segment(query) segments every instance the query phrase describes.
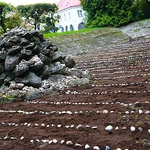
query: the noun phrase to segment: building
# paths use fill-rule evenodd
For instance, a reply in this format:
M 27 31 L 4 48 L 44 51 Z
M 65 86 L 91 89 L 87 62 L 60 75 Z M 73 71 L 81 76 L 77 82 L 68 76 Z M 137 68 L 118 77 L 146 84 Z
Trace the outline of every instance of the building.
M 60 17 L 59 22 L 57 26 L 59 27 L 59 32 L 70 31 L 75 30 L 79 30 L 84 28 L 85 26 L 85 11 L 83 11 L 82 6 L 80 4 L 80 0 L 60 0 L 60 1 L 57 5 L 59 9 L 57 13 Z

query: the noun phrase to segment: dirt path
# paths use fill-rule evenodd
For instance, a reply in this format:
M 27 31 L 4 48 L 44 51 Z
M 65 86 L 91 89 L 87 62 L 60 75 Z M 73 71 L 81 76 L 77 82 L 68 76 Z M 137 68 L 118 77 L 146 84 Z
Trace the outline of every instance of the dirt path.
M 116 45 L 112 47 L 106 47 L 100 48 L 94 51 L 90 51 L 83 55 L 78 55 L 76 58 L 76 67 L 78 68 L 90 70 L 93 75 L 90 85 L 86 85 L 82 87 L 76 87 L 69 89 L 67 89 L 59 94 L 43 96 L 42 98 L 31 101 L 17 102 L 9 104 L 0 104 L 0 150 L 38 150 L 42 149 L 47 150 L 75 150 L 92 149 L 99 149 L 104 150 L 107 145 L 113 150 L 119 148 L 122 150 L 146 150 L 150 149 L 150 39 L 143 39 L 124 44 Z M 110 128 L 110 131 L 105 130 Z

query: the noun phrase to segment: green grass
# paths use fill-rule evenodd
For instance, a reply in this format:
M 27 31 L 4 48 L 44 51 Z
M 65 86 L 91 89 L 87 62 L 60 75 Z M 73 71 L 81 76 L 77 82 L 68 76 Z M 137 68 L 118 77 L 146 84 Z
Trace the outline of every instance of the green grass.
M 102 28 L 86 28 L 81 30 L 75 31 L 69 31 L 63 32 L 49 33 L 45 33 L 43 34 L 45 38 L 51 37 L 54 36 L 64 36 L 72 34 L 78 34 L 86 32 L 91 32 L 97 30 L 104 29 Z

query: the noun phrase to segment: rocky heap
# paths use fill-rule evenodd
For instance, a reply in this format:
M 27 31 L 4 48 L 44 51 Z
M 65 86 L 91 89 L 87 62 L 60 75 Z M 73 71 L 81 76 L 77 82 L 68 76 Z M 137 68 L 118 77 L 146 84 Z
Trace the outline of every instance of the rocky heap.
M 19 27 L 20 28 L 13 28 L 10 32 L 6 33 L 0 37 L 0 97 L 2 97 L 0 100 L 8 99 L 14 100 L 14 97 L 28 99 L 37 98 L 43 94 L 47 94 L 62 90 L 67 87 L 72 86 L 79 84 L 84 84 L 90 81 L 84 76 L 87 75 L 87 71 L 83 71 L 73 68 L 75 66 L 75 62 L 73 58 L 69 57 L 58 51 L 58 47 L 48 40 L 44 39 L 43 35 L 39 31 L 33 30 L 27 30 L 23 28 Z

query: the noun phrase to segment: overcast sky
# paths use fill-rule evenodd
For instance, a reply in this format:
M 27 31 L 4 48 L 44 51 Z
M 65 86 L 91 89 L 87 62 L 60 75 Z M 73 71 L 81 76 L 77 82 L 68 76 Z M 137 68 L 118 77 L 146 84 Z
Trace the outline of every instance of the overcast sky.
M 3 2 L 12 4 L 13 6 L 22 5 L 30 4 L 41 3 L 56 3 L 56 4 L 61 0 L 0 0 L 0 2 Z

